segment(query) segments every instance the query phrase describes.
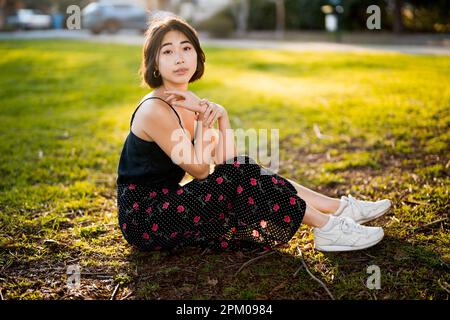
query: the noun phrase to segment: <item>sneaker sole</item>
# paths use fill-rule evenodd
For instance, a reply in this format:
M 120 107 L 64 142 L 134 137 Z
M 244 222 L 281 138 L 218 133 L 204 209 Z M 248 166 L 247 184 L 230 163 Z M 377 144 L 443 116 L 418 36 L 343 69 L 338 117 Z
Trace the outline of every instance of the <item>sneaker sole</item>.
M 363 224 L 378 218 L 382 216 L 386 213 L 391 209 L 392 205 L 390 206 L 383 211 L 376 215 L 376 216 L 366 219 L 358 221 L 355 221 L 359 224 Z
M 315 246 L 315 249 L 319 251 L 330 252 L 352 251 L 360 250 L 368 248 L 373 246 L 379 243 L 384 237 L 384 233 L 383 231 L 383 236 L 380 238 L 370 243 L 364 245 L 358 246 L 337 246 L 333 245 L 325 246 Z

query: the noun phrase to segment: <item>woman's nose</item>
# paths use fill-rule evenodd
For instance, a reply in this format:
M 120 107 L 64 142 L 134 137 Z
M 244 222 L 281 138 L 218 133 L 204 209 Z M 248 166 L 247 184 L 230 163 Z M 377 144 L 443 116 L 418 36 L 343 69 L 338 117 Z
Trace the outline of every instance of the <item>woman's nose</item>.
M 176 63 L 178 64 L 182 62 L 184 62 L 184 60 L 183 53 L 179 53 L 176 57 Z

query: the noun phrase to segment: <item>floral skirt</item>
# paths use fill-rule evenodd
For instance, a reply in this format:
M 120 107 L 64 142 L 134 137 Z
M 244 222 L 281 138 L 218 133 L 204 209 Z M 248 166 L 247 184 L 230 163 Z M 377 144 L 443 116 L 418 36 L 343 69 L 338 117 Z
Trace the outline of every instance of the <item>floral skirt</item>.
M 306 202 L 298 196 L 295 188 L 290 182 L 281 176 L 258 164 L 251 158 L 246 155 L 234 156 L 233 161 L 216 165 L 214 171 L 206 178 L 202 180 L 195 179 L 184 185 L 165 185 L 151 186 L 135 184 L 118 184 L 117 189 L 118 221 L 124 238 L 132 245 L 143 251 L 173 249 L 195 246 L 221 251 L 248 249 L 268 250 L 279 244 L 287 243 L 300 227 L 306 208 Z

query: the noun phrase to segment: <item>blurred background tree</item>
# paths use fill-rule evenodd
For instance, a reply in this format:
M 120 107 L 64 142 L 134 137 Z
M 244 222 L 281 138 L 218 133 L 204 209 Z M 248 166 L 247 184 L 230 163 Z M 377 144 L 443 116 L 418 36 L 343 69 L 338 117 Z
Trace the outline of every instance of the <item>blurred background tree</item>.
M 282 35 L 285 30 L 325 30 L 324 15 L 320 7 L 332 4 L 333 0 L 229 0 L 229 6 L 218 11 L 213 16 L 194 25 L 201 29 L 209 31 L 214 35 L 229 36 L 235 31 L 239 34 L 254 30 L 273 30 Z M 341 4 L 344 10 L 339 19 L 339 25 L 342 30 L 349 31 L 366 31 L 366 20 L 368 16 L 366 10 L 369 5 L 378 5 L 381 10 L 382 31 L 407 32 L 431 32 L 435 33 L 450 32 L 450 0 L 340 0 Z M 77 5 L 82 8 L 93 0 L 0 0 L 0 29 L 7 15 L 12 14 L 15 9 L 22 8 L 34 8 L 50 14 L 57 12 L 64 13 L 69 5 Z M 196 6 L 200 3 L 195 0 L 166 0 L 160 3 L 191 3 Z M 202 2 L 201 6 L 209 6 L 210 2 Z
M 371 5 L 378 5 L 381 10 L 381 20 L 384 31 L 405 32 L 450 32 L 450 0 L 430 0 L 426 1 L 420 0 L 341 0 L 344 11 L 340 18 L 340 26 L 343 30 L 352 31 L 361 31 L 366 30 L 366 20 L 368 16 L 366 12 L 367 7 Z M 324 30 L 324 15 L 321 10 L 321 6 L 330 4 L 329 0 L 284 0 L 285 26 L 286 30 Z M 244 0 L 249 2 L 249 15 L 247 24 L 249 30 L 277 30 L 277 3 L 273 0 Z

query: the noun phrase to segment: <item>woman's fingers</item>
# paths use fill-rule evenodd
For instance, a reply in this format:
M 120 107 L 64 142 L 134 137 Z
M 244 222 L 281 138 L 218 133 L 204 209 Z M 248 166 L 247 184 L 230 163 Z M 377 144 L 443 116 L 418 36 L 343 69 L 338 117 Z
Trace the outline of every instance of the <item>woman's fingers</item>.
M 186 98 L 186 93 L 182 91 L 176 90 L 167 90 L 163 92 L 167 94 L 172 94 L 181 96 L 185 98 Z
M 211 126 L 216 122 L 214 121 L 217 121 L 219 114 L 218 110 L 217 109 L 215 115 L 214 113 L 214 118 L 212 119 Z
M 208 117 L 206 122 L 208 127 L 210 127 L 213 122 L 214 119 L 217 113 L 217 110 L 214 109 L 210 114 Z
M 173 95 L 171 95 L 165 99 L 167 102 L 171 102 L 171 100 L 174 100 L 176 98 L 175 95 L 171 94 Z
M 170 94 L 174 96 L 180 100 L 183 100 L 187 102 L 190 101 L 188 92 L 184 92 L 180 91 L 171 90 L 169 91 L 164 91 L 165 94 Z
M 176 106 L 188 109 L 189 110 L 191 110 L 187 105 L 180 101 L 175 101 L 171 103 L 173 104 L 171 105 Z
M 207 124 L 207 120 L 212 111 L 213 111 L 211 107 L 208 105 L 206 110 L 203 115 L 203 125 L 206 126 Z
M 209 121 L 209 125 L 211 128 L 213 124 L 214 124 L 218 117 L 218 110 L 216 109 L 214 109 L 214 112 Z
M 205 113 L 204 116 L 205 125 L 207 124 L 207 120 L 212 112 L 213 111 L 208 105 L 208 108 Z
M 218 119 L 220 114 L 219 110 L 218 109 L 214 117 L 212 124 L 214 124 Z

